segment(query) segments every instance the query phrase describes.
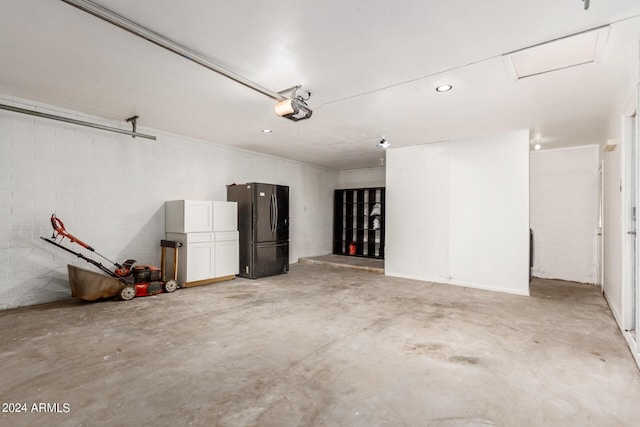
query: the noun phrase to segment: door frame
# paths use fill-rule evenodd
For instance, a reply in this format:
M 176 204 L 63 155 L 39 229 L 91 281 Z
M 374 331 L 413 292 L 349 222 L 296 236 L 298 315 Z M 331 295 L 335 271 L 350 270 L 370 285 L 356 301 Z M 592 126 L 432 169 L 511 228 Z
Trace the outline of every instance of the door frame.
M 640 264 L 640 239 L 636 236 L 635 258 L 636 271 L 633 296 L 632 304 L 635 305 L 633 312 L 635 315 L 635 333 L 633 337 L 633 343 L 635 343 L 635 347 L 631 346 L 636 362 L 640 365 L 640 275 L 637 269 Z M 640 84 L 638 84 L 636 92 L 636 108 L 633 117 L 633 136 L 632 140 L 636 148 L 635 152 L 636 172 L 636 181 L 635 185 L 636 199 L 637 206 L 640 201 Z M 636 228 L 638 223 L 638 215 L 640 211 L 636 208 Z
M 636 174 L 634 184 L 636 207 L 640 202 L 640 174 L 638 170 L 640 166 L 640 84 L 637 84 L 633 102 L 622 117 L 622 184 L 628 189 L 622 192 L 622 258 L 621 320 L 623 333 L 629 347 L 636 362 L 640 368 L 640 276 L 636 269 L 635 280 L 633 280 L 633 268 L 640 266 L 640 244 L 636 234 L 635 245 L 635 259 L 633 255 L 633 246 L 631 246 L 628 232 L 631 225 L 631 191 L 628 190 L 631 185 L 632 167 L 636 166 Z M 634 145 L 636 150 L 631 150 Z
M 598 243 L 597 241 L 598 249 L 597 259 L 598 265 L 598 275 L 597 279 L 600 286 L 600 290 L 601 294 L 604 294 L 604 243 L 605 239 L 604 232 L 604 202 L 605 198 L 604 179 L 604 160 L 601 159 L 598 171 L 598 226 L 597 233 Z

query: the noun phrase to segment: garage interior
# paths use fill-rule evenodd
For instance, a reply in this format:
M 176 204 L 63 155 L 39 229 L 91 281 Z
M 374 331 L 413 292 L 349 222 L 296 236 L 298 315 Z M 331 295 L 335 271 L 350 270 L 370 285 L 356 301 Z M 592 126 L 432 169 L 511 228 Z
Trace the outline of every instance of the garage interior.
M 640 4 L 636 1 L 545 0 L 524 5 L 506 1 L 348 2 L 327 1 L 317 6 L 267 0 L 251 5 L 194 0 L 186 6 L 167 1 L 6 0 L 0 6 L 0 338 L 1 422 L 7 425 L 635 425 L 640 415 L 638 248 L 635 213 L 639 198 L 638 91 L 640 80 Z M 268 182 L 288 189 L 288 272 L 255 279 L 232 275 L 220 281 L 123 301 L 113 298 L 92 302 L 72 298 L 67 266 L 93 268 L 80 258 L 46 244 L 53 214 L 108 259 L 161 265 L 161 241 L 169 236 L 166 201 L 229 202 L 229 186 Z M 355 210 L 364 193 L 365 214 Z M 365 215 L 364 226 L 351 217 Z

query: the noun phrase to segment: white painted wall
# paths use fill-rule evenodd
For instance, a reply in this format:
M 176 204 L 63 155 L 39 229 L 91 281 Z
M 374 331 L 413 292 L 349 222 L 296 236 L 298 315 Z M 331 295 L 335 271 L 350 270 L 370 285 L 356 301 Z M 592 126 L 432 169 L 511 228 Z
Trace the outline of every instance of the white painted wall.
M 0 110 L 0 309 L 65 299 L 70 295 L 65 264 L 71 263 L 87 268 L 94 267 L 40 240 L 39 236 L 51 236 L 50 215 L 54 212 L 63 220 L 68 230 L 114 261 L 135 258 L 141 263 L 160 264 L 159 240 L 164 237 L 164 201 L 178 199 L 226 200 L 226 184 L 254 181 L 290 185 L 290 260 L 295 263 L 300 256 L 322 255 L 331 252 L 333 190 L 337 187 L 338 173 L 326 169 L 148 129 L 138 131 L 158 136 L 156 141 L 130 137 Z M 114 126 L 122 126 L 93 117 L 8 97 L 1 102 Z
M 603 289 L 615 318 L 621 323 L 622 305 L 622 193 L 622 147 L 619 143 L 617 148 L 610 152 L 603 152 L 601 156 L 604 162 L 604 174 L 603 181 L 604 193 L 603 234 L 604 242 L 603 261 L 604 265 L 603 280 Z M 620 125 L 619 117 L 616 124 Z
M 531 227 L 534 233 L 534 260 L 533 275 L 537 277 L 566 280 L 587 283 L 597 283 L 598 279 L 598 185 L 599 145 L 535 151 L 531 153 L 530 167 L 531 181 Z
M 388 150 L 387 155 L 387 235 L 385 269 L 387 275 L 447 283 L 518 294 L 528 295 L 529 225 L 529 166 L 528 131 L 524 130 L 485 137 Z
M 633 132 L 632 129 L 634 121 L 638 129 L 640 106 L 640 74 L 636 68 L 633 78 L 633 84 L 630 88 L 628 99 L 610 114 L 608 139 L 617 139 L 618 145 L 614 151 L 600 154 L 604 164 L 604 258 L 603 291 L 610 308 L 638 366 L 640 366 L 640 356 L 637 324 L 634 320 L 634 304 L 640 300 L 633 290 L 638 288 L 638 276 L 633 281 L 634 260 L 633 237 L 627 233 L 633 226 L 631 193 L 633 185 L 631 178 Z M 639 198 L 637 194 L 640 187 L 640 174 L 635 179 L 636 204 Z M 637 147 L 640 136 L 636 134 L 635 139 Z M 638 258 L 636 253 L 636 269 Z
M 347 170 L 343 170 L 339 172 L 338 183 L 338 188 L 342 189 L 355 188 L 385 187 L 386 177 L 386 171 L 385 167 L 377 167 L 375 168 L 367 168 Z

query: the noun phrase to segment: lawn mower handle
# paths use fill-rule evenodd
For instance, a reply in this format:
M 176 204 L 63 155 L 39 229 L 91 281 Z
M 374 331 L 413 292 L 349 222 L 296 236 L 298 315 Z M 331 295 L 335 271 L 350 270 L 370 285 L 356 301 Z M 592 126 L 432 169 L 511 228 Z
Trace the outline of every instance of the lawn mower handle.
M 55 214 L 52 214 L 51 219 L 51 224 L 54 231 L 51 239 L 55 239 L 59 235 L 68 238 L 72 243 L 76 243 L 90 251 L 95 252 L 94 248 L 85 243 L 68 232 L 67 232 L 63 223 Z

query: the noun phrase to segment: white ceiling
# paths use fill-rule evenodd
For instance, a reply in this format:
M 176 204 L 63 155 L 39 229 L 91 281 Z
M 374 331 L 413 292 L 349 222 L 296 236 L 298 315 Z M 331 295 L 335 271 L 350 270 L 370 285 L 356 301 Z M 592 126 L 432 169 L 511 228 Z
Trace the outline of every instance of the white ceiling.
M 99 4 L 196 51 L 224 67 L 276 92 L 299 84 L 313 93 L 309 103 L 314 112 L 311 119 L 295 122 L 275 116 L 273 100 L 58 0 L 1 0 L 0 11 L 0 93 L 47 103 L 119 121 L 139 114 L 139 126 L 153 128 L 337 169 L 349 169 L 378 166 L 384 153 L 374 147 L 383 135 L 397 147 L 527 128 L 547 147 L 603 143 L 607 138 L 611 115 L 625 104 L 637 79 L 640 32 L 640 0 L 594 0 L 585 12 L 582 0 L 486 1 L 450 0 L 368 0 L 304 2 L 287 0 L 243 2 L 204 0 L 97 0 Z M 611 23 L 601 61 L 514 81 L 506 68 L 502 54 Z M 434 88 L 444 82 L 455 87 L 448 93 L 436 93 Z M 265 127 L 274 130 L 270 135 L 261 132 Z

